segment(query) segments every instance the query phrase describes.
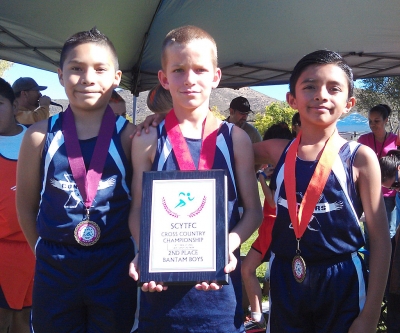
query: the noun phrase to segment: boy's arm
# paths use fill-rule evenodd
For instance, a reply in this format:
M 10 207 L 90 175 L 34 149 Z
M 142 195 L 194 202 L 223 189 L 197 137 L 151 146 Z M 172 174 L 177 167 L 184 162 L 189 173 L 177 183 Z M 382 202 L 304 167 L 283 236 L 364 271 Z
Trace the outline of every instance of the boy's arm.
M 276 204 L 274 200 L 274 193 L 266 183 L 266 181 L 263 175 L 259 173 L 258 178 L 265 197 L 265 199 L 270 207 L 273 208 L 277 205 Z
M 262 221 L 262 213 L 256 178 L 254 176 L 253 166 L 254 164 L 254 156 L 251 147 L 251 143 L 246 133 L 239 128 L 233 126 L 232 133 L 235 167 L 235 178 L 238 190 L 242 199 L 243 207 L 244 208 L 242 217 L 235 227 L 231 231 L 229 235 L 229 252 L 233 252 L 242 243 L 249 238 L 260 225 Z
M 40 174 L 41 156 L 43 148 L 45 136 L 47 129 L 47 121 L 43 121 L 35 124 L 30 127 L 25 134 L 21 146 L 17 166 L 17 180 L 16 203 L 18 218 L 21 228 L 30 246 L 33 251 L 38 238 L 38 234 L 36 230 L 36 220 L 39 208 L 40 194 Z
M 365 146 L 361 146 L 357 152 L 354 164 L 354 175 L 357 180 L 358 190 L 360 194 L 363 206 L 370 239 L 370 256 L 369 263 L 370 269 L 367 296 L 364 308 L 352 325 L 349 332 L 353 333 L 370 332 L 375 332 L 379 318 L 382 300 L 387 281 L 391 249 L 387 218 L 381 190 L 376 190 L 381 188 L 380 175 L 380 169 L 377 158 L 372 150 Z
M 132 196 L 131 207 L 129 217 L 129 227 L 132 235 L 139 249 L 140 241 L 140 225 L 141 211 L 142 189 L 142 184 L 143 172 L 150 171 L 155 154 L 157 141 L 157 133 L 155 128 L 150 128 L 148 134 L 144 134 L 140 136 L 135 136 L 132 141 L 131 157 L 133 169 L 133 173 L 131 189 Z M 130 264 L 129 273 L 134 280 L 138 280 L 139 276 L 138 264 L 139 258 L 139 252 Z M 150 289 L 160 291 L 164 288 L 153 281 L 149 283 L 145 283 L 142 287 L 142 290 L 147 291 Z
M 132 138 L 133 137 L 131 134 L 136 131 L 136 125 L 133 124 L 129 122 L 128 123 L 125 127 L 121 133 L 121 142 L 125 155 L 126 156 L 128 161 L 131 161 Z
M 224 268 L 225 273 L 230 273 L 236 268 L 237 260 L 233 253 L 243 242 L 249 238 L 252 234 L 260 225 L 262 221 L 262 213 L 256 178 L 254 176 L 254 156 L 249 136 L 240 128 L 233 126 L 232 130 L 235 170 L 235 179 L 238 190 L 241 196 L 244 210 L 242 217 L 236 225 L 230 232 L 228 238 L 229 263 Z M 206 291 L 219 289 L 223 287 L 214 283 L 203 282 L 196 285 L 196 289 Z
M 278 162 L 285 148 L 289 142 L 289 140 L 283 139 L 270 139 L 253 144 L 254 155 L 255 163 L 258 164 L 268 164 L 277 165 Z

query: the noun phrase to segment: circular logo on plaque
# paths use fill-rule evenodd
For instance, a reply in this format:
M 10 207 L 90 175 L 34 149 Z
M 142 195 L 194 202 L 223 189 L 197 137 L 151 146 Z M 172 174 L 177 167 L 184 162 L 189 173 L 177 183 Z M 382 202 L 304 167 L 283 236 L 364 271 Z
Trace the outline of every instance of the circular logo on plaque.
M 74 236 L 77 242 L 78 243 L 83 246 L 89 246 L 93 245 L 99 240 L 100 236 L 100 228 L 95 222 L 86 220 L 81 222 L 75 227 L 74 234 Z

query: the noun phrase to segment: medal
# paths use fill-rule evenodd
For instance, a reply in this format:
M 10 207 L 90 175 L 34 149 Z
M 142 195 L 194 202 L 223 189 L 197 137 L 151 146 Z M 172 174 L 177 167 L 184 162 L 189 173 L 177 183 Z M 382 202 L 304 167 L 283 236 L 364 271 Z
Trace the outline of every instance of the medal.
M 91 221 L 90 220 L 89 215 L 89 211 L 87 208 L 86 215 L 86 219 L 82 221 L 75 227 L 74 234 L 75 239 L 80 245 L 85 246 L 89 246 L 93 245 L 99 240 L 101 231 L 100 232 L 100 228 L 95 222 Z
M 297 157 L 297 152 L 302 133 L 300 132 L 297 137 L 293 141 L 288 149 L 285 159 L 284 177 L 285 181 L 285 189 L 290 219 L 292 223 L 297 243 L 296 254 L 292 261 L 292 270 L 295 280 L 299 283 L 304 281 L 306 274 L 306 264 L 303 258 L 300 254 L 300 241 L 308 225 L 312 219 L 312 215 L 325 186 L 335 160 L 339 153 L 340 147 L 331 140 L 336 131 L 336 129 L 326 142 L 321 155 L 302 200 L 298 207 L 296 196 L 296 188 L 295 165 Z
M 295 280 L 299 283 L 303 282 L 305 278 L 306 274 L 306 265 L 304 259 L 301 257 L 300 252 L 299 245 L 300 239 L 297 239 L 298 244 L 297 251 L 296 250 L 297 255 L 293 258 L 292 263 L 292 270 Z
M 72 111 L 69 106 L 64 113 L 62 127 L 68 159 L 73 177 L 75 181 L 83 200 L 86 213 L 82 221 L 78 223 L 74 230 L 74 236 L 77 243 L 83 246 L 90 246 L 95 244 L 100 238 L 101 230 L 98 224 L 90 220 L 89 211 L 97 192 L 98 185 L 102 175 L 112 136 L 114 130 L 116 117 L 115 117 L 111 108 L 107 105 L 102 121 L 92 157 L 90 163 L 87 173 L 79 143 L 74 118 Z

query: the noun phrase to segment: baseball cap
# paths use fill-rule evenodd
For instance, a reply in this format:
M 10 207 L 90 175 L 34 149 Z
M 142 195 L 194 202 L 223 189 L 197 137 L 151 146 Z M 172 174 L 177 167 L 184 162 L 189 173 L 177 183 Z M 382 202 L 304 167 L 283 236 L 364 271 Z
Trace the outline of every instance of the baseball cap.
M 248 100 L 244 97 L 240 96 L 233 99 L 230 104 L 230 108 L 237 110 L 240 112 L 245 113 L 254 112 L 250 109 L 250 105 Z
M 17 93 L 23 91 L 34 90 L 41 91 L 47 89 L 47 86 L 39 86 L 34 79 L 33 79 L 29 77 L 21 77 L 15 81 L 12 86 L 14 93 Z

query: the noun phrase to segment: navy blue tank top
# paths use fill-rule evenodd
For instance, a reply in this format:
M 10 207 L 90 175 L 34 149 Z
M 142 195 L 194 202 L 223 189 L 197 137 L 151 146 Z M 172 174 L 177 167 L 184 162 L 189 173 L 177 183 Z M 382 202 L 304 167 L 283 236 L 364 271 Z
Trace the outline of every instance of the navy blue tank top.
M 238 259 L 238 266 L 230 275 L 229 285 L 223 286 L 222 290 L 207 292 L 199 291 L 190 286 L 169 286 L 168 290 L 158 293 L 141 293 L 141 300 L 139 322 L 139 332 L 197 332 L 201 333 L 212 332 L 243 332 L 241 280 L 239 250 L 234 253 Z M 236 185 L 234 176 L 235 172 L 232 137 L 231 136 L 233 124 L 223 122 L 218 132 L 217 141 L 217 146 L 213 165 L 213 169 L 224 169 L 228 171 L 228 218 L 230 231 L 239 220 Z M 163 123 L 158 126 L 158 135 L 157 150 L 152 170 L 179 170 L 177 162 Z M 201 140 L 186 139 L 190 151 L 195 164 L 197 166 L 201 147 Z
M 41 176 L 41 191 L 39 212 L 37 218 L 37 229 L 40 237 L 46 240 L 66 244 L 80 246 L 76 241 L 74 235 L 75 226 L 85 218 L 85 209 L 82 198 L 71 171 L 67 157 L 62 130 L 62 122 L 63 114 L 61 113 L 49 118 L 48 123 L 48 130 L 42 155 Z M 95 198 L 90 209 L 90 220 L 94 221 L 100 228 L 100 238 L 94 246 L 107 243 L 112 243 L 124 239 L 130 238 L 131 234 L 128 226 L 128 219 L 130 204 L 131 165 L 127 159 L 123 150 L 120 139 L 120 134 L 127 124 L 126 119 L 118 116 L 108 152 L 103 172 Z M 93 153 L 97 137 L 79 142 L 87 171 Z
M 355 156 L 360 145 L 355 142 L 345 143 L 341 148 L 333 166 L 324 189 L 315 208 L 309 224 L 300 241 L 301 254 L 306 262 L 317 262 L 332 258 L 339 255 L 355 252 L 364 245 L 364 240 L 359 223 L 359 219 L 363 211 L 362 205 L 353 180 L 352 168 Z M 271 250 L 279 257 L 292 260 L 296 253 L 297 243 L 292 224 L 288 213 L 283 174 L 284 174 L 284 162 L 287 152 L 287 148 L 277 165 L 270 185 L 275 191 L 275 199 L 277 203 L 277 214 L 272 234 Z M 296 158 L 296 193 L 297 203 L 300 204 L 318 161 L 306 161 Z

